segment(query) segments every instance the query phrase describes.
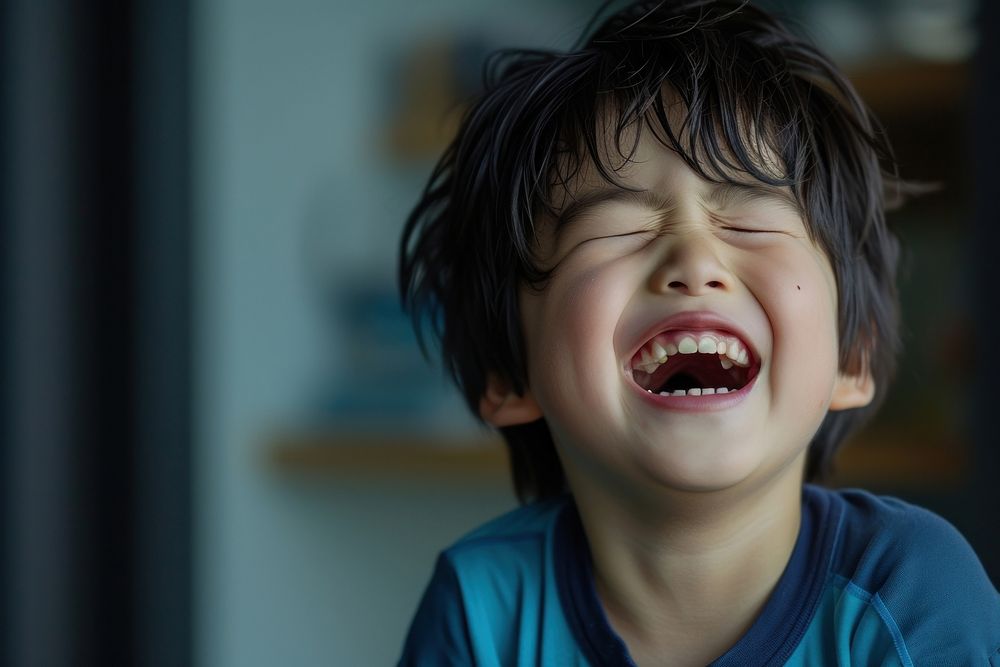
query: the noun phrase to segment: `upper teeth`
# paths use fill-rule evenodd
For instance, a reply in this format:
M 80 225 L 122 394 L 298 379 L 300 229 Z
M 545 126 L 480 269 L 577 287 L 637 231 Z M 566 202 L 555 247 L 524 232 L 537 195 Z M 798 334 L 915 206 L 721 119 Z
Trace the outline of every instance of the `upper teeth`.
M 737 338 L 718 333 L 702 333 L 696 334 L 680 332 L 668 332 L 657 336 L 640 350 L 638 360 L 633 360 L 632 368 L 651 374 L 671 357 L 677 354 L 718 354 L 722 368 L 728 369 L 735 365 L 742 367 L 749 367 L 749 354 L 744 344 Z

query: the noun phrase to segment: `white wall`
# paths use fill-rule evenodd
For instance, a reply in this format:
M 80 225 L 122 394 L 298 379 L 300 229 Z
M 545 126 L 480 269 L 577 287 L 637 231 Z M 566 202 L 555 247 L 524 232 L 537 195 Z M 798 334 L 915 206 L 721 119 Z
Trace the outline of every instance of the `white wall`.
M 342 3 L 319 0 L 262 1 L 203 0 L 194 3 L 196 285 L 196 656 L 203 667 L 371 665 L 392 663 L 437 550 L 482 520 L 515 505 L 505 480 L 482 485 L 379 478 L 365 480 L 283 474 L 270 469 L 264 460 L 270 433 L 308 420 L 317 387 L 344 369 L 337 355 L 338 336 L 303 265 L 304 227 L 315 216 L 335 221 L 326 252 L 333 282 L 374 266 L 388 280 L 400 224 L 421 183 L 399 175 L 373 145 L 379 136 L 385 49 L 446 29 L 482 26 L 516 35 L 521 44 L 554 45 L 571 41 L 583 22 L 569 2 L 430 0 L 416 3 L 388 0 Z

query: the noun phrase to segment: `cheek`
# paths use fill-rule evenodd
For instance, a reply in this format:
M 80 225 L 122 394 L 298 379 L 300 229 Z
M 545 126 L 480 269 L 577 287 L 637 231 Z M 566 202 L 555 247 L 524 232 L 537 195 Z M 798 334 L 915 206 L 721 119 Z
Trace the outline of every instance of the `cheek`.
M 830 398 L 838 367 L 837 296 L 835 281 L 824 257 L 811 253 L 799 253 L 789 257 L 773 258 L 766 271 L 759 271 L 755 276 L 755 293 L 770 321 L 773 339 L 771 381 L 774 388 L 782 386 L 795 387 L 800 406 L 825 410 Z
M 619 374 L 614 345 L 614 333 L 630 293 L 627 282 L 609 267 L 598 267 L 574 273 L 568 272 L 553 278 L 543 294 L 528 296 L 529 319 L 533 321 L 528 337 L 534 348 L 529 350 L 529 379 L 533 392 L 547 413 L 558 419 L 559 414 L 579 410 L 582 405 L 610 405 L 605 394 L 613 389 L 616 383 L 609 381 Z

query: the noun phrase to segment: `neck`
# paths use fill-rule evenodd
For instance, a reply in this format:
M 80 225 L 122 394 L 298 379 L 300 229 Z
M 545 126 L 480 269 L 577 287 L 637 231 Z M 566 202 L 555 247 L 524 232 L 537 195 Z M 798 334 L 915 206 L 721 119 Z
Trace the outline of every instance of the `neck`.
M 684 657 L 686 645 L 691 664 L 707 664 L 731 646 L 751 627 L 790 559 L 798 533 L 801 510 L 801 465 L 795 470 L 752 491 L 733 489 L 712 493 L 678 494 L 652 506 L 645 504 L 625 505 L 591 493 L 577 494 L 577 503 L 592 551 L 597 589 L 611 624 L 623 639 L 640 665 L 643 655 Z

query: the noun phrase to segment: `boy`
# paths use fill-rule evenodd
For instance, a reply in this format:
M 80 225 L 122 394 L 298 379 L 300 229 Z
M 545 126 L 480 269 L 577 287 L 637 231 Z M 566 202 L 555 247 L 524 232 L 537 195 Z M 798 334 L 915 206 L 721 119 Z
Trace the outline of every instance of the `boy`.
M 879 127 L 849 85 L 826 58 L 763 12 L 738 1 L 671 0 L 633 4 L 608 19 L 580 49 L 567 53 L 522 52 L 503 55 L 409 220 L 402 240 L 401 283 L 405 303 L 417 321 L 431 315 L 446 364 L 475 412 L 502 432 L 509 446 L 516 489 L 525 506 L 471 533 L 443 553 L 408 634 L 403 665 L 1000 665 L 1000 598 L 967 543 L 941 518 L 899 501 L 856 491 L 831 491 L 802 482 L 822 478 L 839 444 L 864 421 L 885 394 L 896 350 L 895 239 L 885 225 L 883 191 L 903 188 L 879 163 L 892 155 Z

